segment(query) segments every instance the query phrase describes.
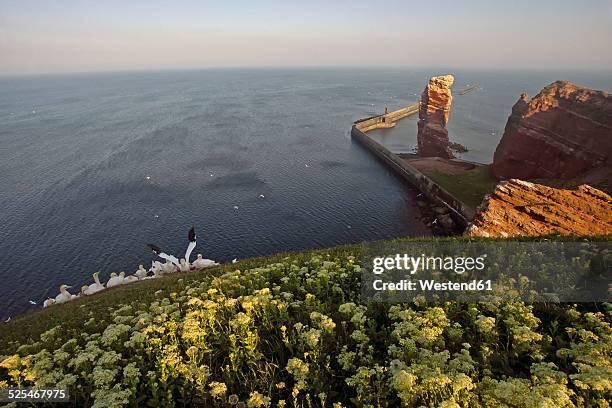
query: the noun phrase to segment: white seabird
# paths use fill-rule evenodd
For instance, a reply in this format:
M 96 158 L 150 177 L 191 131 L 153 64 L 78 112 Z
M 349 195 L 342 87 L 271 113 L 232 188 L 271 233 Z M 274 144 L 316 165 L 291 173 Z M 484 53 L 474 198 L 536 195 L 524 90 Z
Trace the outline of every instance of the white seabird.
M 125 272 L 123 271 L 122 270 L 119 274 L 118 278 L 120 279 L 119 281 L 119 285 L 126 283 Z
M 67 290 L 67 289 L 72 287 L 64 284 L 59 287 L 60 293 L 55 298 L 55 303 L 59 304 L 62 303 L 67 302 L 73 299 L 73 295 L 75 297 L 77 296 L 70 294 Z
M 193 267 L 196 269 L 201 269 L 218 265 L 220 264 L 210 259 L 203 259 L 202 255 L 198 254 L 196 259 L 193 263 Z
M 37 303 L 37 302 L 30 300 L 29 299 L 29 303 L 32 305 L 36 305 Z
M 190 267 L 188 262 L 183 258 L 181 258 L 180 263 L 180 272 L 188 272 L 190 271 Z
M 135 275 L 130 275 L 124 278 L 123 284 L 127 284 L 136 282 L 140 279 Z
M 86 295 L 90 295 L 96 293 L 105 289 L 105 286 L 100 282 L 99 277 L 99 272 L 95 272 L 92 276 L 94 280 L 94 283 L 90 284 L 87 288 L 87 290 L 83 293 Z
M 157 246 L 152 244 L 148 244 L 148 247 L 159 257 L 166 260 L 166 266 L 169 262 L 175 265 L 176 267 L 180 267 L 179 261 L 175 256 L 166 254 Z
M 176 271 L 180 269 L 180 266 L 178 266 L 172 262 L 168 261 L 166 261 L 163 265 L 163 271 L 161 271 L 165 274 L 178 272 Z
M 135 273 L 134 275 L 139 279 L 143 279 L 147 277 L 147 272 L 144 268 L 142 264 L 140 264 L 138 269 Z
M 197 237 L 195 232 L 195 228 L 192 226 L 188 233 L 188 241 L 189 241 L 187 249 L 185 255 L 185 260 L 187 265 L 187 269 L 189 269 L 190 256 L 197 243 Z
M 125 272 L 121 272 L 118 276 L 115 272 L 112 272 L 110 278 L 107 283 L 106 286 L 108 288 L 116 286 L 123 284 Z
M 181 265 L 181 263 L 175 256 L 166 254 L 157 246 L 152 244 L 148 244 L 148 246 L 155 254 L 161 258 L 166 260 L 166 263 L 163 267 L 164 272 L 168 273 L 175 272 L 177 268 L 179 270 L 183 270 L 185 267 Z M 194 248 L 195 248 L 197 239 L 195 231 L 195 227 L 192 226 L 188 233 L 188 239 L 189 243 L 185 255 L 185 261 L 187 265 L 187 271 L 189 268 L 189 262 L 190 256 Z M 175 266 L 171 268 L 168 264 L 169 262 Z
M 161 262 L 157 261 L 152 261 L 152 265 L 149 271 L 153 273 L 152 279 L 160 276 L 163 271 L 163 265 Z
M 43 308 L 45 308 L 50 306 L 54 304 L 55 304 L 55 300 L 52 298 L 47 298 L 43 303 Z

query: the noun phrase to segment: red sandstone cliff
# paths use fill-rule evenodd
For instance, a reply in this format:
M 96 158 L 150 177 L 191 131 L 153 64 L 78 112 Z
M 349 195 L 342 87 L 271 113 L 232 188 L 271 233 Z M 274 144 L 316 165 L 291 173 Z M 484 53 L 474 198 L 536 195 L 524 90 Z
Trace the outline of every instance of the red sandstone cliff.
M 507 122 L 503 136 L 494 154 L 493 173 L 500 179 L 512 178 L 531 179 L 580 179 L 584 182 L 599 183 L 609 186 L 612 173 L 612 96 L 604 92 L 580 87 L 564 81 L 558 81 L 544 88 L 531 102 L 524 93 L 515 105 Z
M 452 100 L 451 87 L 455 78 L 451 75 L 432 77 L 422 94 L 419 107 L 418 137 L 418 151 L 421 156 L 434 156 L 446 158 L 452 158 L 454 157 L 449 148 L 449 143 L 448 132 L 446 128 Z
M 534 236 L 556 233 L 566 235 L 580 235 L 585 236 L 612 234 L 612 198 L 603 192 L 587 185 L 582 185 L 572 190 L 560 189 L 514 179 L 499 183 L 492 194 L 486 197 L 477 214 L 465 233 L 469 236 L 497 237 Z

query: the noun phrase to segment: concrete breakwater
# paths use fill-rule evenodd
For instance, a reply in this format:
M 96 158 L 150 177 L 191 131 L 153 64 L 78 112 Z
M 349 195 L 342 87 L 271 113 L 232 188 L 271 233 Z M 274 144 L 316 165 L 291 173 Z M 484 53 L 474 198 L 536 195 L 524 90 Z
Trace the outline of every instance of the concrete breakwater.
M 394 127 L 396 122 L 401 119 L 419 112 L 419 102 L 400 109 L 380 115 L 362 119 L 355 122 L 354 125 L 364 133 L 374 129 L 389 128 Z
M 351 131 L 351 137 L 372 153 L 396 172 L 401 177 L 421 191 L 425 197 L 437 205 L 446 208 L 453 219 L 461 228 L 466 228 L 468 224 L 474 217 L 474 210 L 463 203 L 419 170 L 397 155 L 393 153 L 379 143 L 367 136 L 366 132 L 375 129 L 393 127 L 397 120 L 418 112 L 418 103 L 392 112 L 356 121 L 353 125 Z

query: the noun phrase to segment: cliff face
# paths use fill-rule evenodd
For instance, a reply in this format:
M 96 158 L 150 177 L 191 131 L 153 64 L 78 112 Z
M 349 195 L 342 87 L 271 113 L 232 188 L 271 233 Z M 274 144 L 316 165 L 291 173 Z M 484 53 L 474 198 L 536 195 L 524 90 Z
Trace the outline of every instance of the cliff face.
M 508 119 L 503 136 L 494 154 L 493 172 L 497 178 L 546 179 L 571 179 L 582 178 L 587 182 L 589 173 L 597 173 L 605 179 L 610 177 L 612 166 L 612 96 L 604 92 L 582 88 L 565 81 L 557 81 L 544 89 L 529 102 L 527 94 L 523 94 L 513 108 L 512 113 Z M 603 180 L 609 185 L 609 180 Z
M 446 158 L 452 158 L 454 157 L 449 148 L 449 143 L 448 132 L 446 128 L 452 100 L 451 87 L 455 78 L 451 75 L 432 77 L 422 94 L 419 109 L 418 136 L 418 148 L 420 156 L 434 156 Z
M 514 179 L 499 183 L 492 194 L 485 199 L 473 221 L 466 230 L 465 235 L 472 236 L 493 237 L 536 236 L 556 233 L 566 235 L 603 235 L 612 233 L 612 198 L 605 193 L 587 185 L 582 185 L 573 190 L 559 189 Z

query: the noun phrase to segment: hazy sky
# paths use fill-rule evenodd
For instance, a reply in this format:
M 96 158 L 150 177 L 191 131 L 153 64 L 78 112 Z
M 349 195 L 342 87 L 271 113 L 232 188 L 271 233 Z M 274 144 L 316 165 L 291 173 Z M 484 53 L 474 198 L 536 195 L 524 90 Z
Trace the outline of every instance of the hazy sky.
M 474 1 L 340 0 L 289 0 L 281 1 L 250 0 L 180 1 L 142 0 L 0 0 L 0 74 L 27 74 L 31 73 L 245 66 L 395 65 L 441 67 L 601 69 L 612 70 L 612 0 L 548 0 Z

